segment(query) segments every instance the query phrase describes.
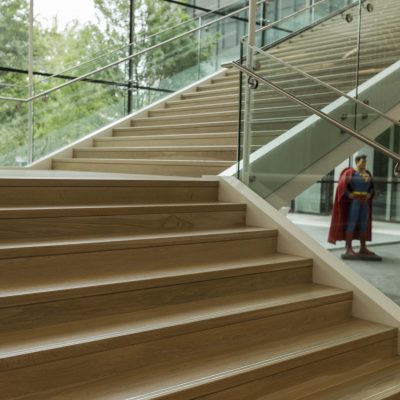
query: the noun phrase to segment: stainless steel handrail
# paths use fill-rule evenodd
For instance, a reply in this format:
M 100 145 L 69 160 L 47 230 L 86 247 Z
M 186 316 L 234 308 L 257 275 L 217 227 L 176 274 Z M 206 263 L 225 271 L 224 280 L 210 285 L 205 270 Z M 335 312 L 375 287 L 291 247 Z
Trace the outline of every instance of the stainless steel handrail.
M 369 110 L 390 121 L 395 125 L 400 126 L 400 122 L 392 118 L 386 114 L 363 102 L 343 92 L 329 84 L 322 81 L 316 78 L 304 71 L 288 63 L 281 59 L 270 54 L 265 51 L 254 46 L 247 45 L 252 49 L 260 54 L 262 54 L 280 63 L 289 68 L 294 70 L 300 74 L 308 78 L 314 82 L 319 84 L 327 88 L 341 96 L 346 98 L 359 105 Z
M 14 101 L 24 103 L 30 102 L 39 98 L 47 95 L 55 91 L 65 87 L 82 80 L 90 76 L 103 71 L 127 61 L 153 50 L 156 49 L 176 40 L 206 28 L 227 18 L 229 18 L 246 10 L 250 7 L 247 6 L 235 11 L 215 20 L 205 24 L 200 27 L 194 28 L 188 31 L 178 35 L 174 37 L 131 55 L 118 60 L 107 65 L 96 69 L 88 73 L 82 75 L 69 81 L 37 94 L 33 96 L 27 98 L 5 97 L 0 96 L 0 100 Z M 267 0 L 262 0 L 256 3 L 261 4 Z
M 344 125 L 328 115 L 298 98 L 277 85 L 245 67 L 241 65 L 237 62 L 233 60 L 232 65 L 239 70 L 261 82 L 271 87 L 279 93 L 316 115 L 332 124 L 342 130 L 345 131 L 358 139 L 364 143 L 372 147 L 394 161 L 396 165 L 394 169 L 396 176 L 400 169 L 400 154 L 394 152 L 354 130 Z

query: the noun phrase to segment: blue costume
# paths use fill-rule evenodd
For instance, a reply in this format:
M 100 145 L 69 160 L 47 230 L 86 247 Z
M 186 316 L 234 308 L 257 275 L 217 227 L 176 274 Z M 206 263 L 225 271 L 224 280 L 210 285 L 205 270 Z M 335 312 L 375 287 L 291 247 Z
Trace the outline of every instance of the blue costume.
M 366 232 L 368 228 L 369 213 L 369 207 L 368 196 L 372 194 L 373 188 L 372 178 L 370 174 L 366 172 L 362 173 L 356 171 L 348 184 L 346 194 L 350 198 L 350 194 L 353 196 L 349 208 L 348 220 L 346 228 L 346 232 L 354 233 L 357 225 L 360 233 Z

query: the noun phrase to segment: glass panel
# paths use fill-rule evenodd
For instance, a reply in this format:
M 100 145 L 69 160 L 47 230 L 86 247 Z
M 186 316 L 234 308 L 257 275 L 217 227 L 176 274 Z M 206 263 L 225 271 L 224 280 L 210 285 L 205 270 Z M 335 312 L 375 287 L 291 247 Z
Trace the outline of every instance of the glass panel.
M 36 160 L 90 133 L 124 116 L 126 112 L 127 94 L 127 89 L 126 85 L 121 86 L 88 82 L 78 82 L 33 101 L 34 113 L 34 135 L 33 158 Z
M 349 260 L 347 256 L 343 261 L 367 280 L 400 305 L 400 297 L 398 288 L 400 284 L 400 276 L 398 269 L 400 262 L 400 228 L 398 216 L 396 212 L 399 202 L 399 188 L 400 178 L 393 176 L 393 161 L 370 147 L 360 145 L 360 149 L 335 167 L 329 177 L 325 177 L 323 181 L 330 181 L 329 201 L 331 205 L 328 214 L 322 210 L 318 213 L 317 208 L 323 208 L 323 203 L 308 195 L 312 192 L 316 194 L 321 187 L 322 182 L 315 184 L 290 202 L 290 211 L 287 217 L 324 247 L 340 258 L 346 253 L 350 241 L 356 256 Z M 357 233 L 348 236 L 348 241 L 338 239 L 335 244 L 328 242 L 328 235 L 332 226 L 337 227 L 340 219 L 333 219 L 331 215 L 334 203 L 338 209 L 345 214 L 347 207 L 351 207 L 354 200 L 349 200 L 347 194 L 342 195 L 340 174 L 347 168 L 351 167 L 356 168 L 355 158 L 359 155 L 367 155 L 367 168 L 372 175 L 374 184 L 374 195 L 367 207 L 372 207 L 372 218 L 371 241 L 367 236 L 366 245 L 368 250 L 373 252 L 382 259 L 381 261 L 362 253 L 360 237 Z M 378 141 L 395 144 L 393 150 L 400 151 L 398 144 L 393 139 L 397 136 L 392 129 L 388 129 L 379 137 Z M 314 204 L 312 212 L 305 207 L 306 199 L 311 200 Z M 349 216 L 344 220 L 343 230 L 346 231 L 351 220 Z M 362 214 L 357 220 L 358 228 L 363 220 Z M 352 186 L 354 178 L 349 178 Z M 367 213 L 366 221 L 370 221 Z M 359 215 L 354 213 L 353 218 Z
M 178 4 L 163 2 L 136 2 L 134 42 L 129 46 L 129 22 L 130 2 L 126 0 L 118 0 L 113 4 L 98 2 L 83 2 L 81 12 L 77 13 L 77 8 L 71 8 L 71 4 L 52 3 L 48 8 L 44 0 L 35 0 L 34 5 L 35 14 L 34 45 L 35 94 L 61 83 L 60 77 L 66 81 L 90 72 L 174 37 L 195 28 L 214 21 L 247 5 L 245 0 L 239 0 L 227 3 L 222 1 L 220 7 L 209 12 L 203 12 L 195 18 L 191 17 L 190 8 Z M 227 32 L 221 32 L 225 40 L 217 48 L 219 54 L 232 49 L 234 39 L 236 47 L 247 28 L 243 26 L 246 21 L 246 12 L 228 19 L 211 28 L 217 31 L 229 31 L 231 37 L 227 38 Z M 24 75 L 19 97 L 26 97 L 27 88 Z M 10 97 L 12 92 L 6 91 L 2 95 Z M 230 29 L 234 27 L 238 28 L 235 33 Z M 220 59 L 228 59 L 228 54 Z M 28 32 L 26 26 L 26 37 Z
M 372 0 L 367 0 L 362 3 L 361 11 L 360 34 L 360 63 L 359 68 L 360 82 L 365 81 L 365 77 L 375 75 L 374 87 L 368 90 L 364 94 L 360 86 L 360 98 L 367 101 L 376 108 L 384 112 L 389 112 L 392 108 L 398 104 L 398 89 L 400 82 L 400 33 L 398 21 L 400 16 L 400 11 L 398 6 L 398 2 L 391 0 L 384 0 L 380 1 Z
M 26 97 L 27 93 L 28 46 L 28 23 L 29 5 L 27 0 L 7 0 L 0 2 L 0 96 L 19 97 Z
M 344 0 L 340 1 L 334 0 L 330 0 L 312 1 L 297 0 L 295 1 L 279 1 L 271 3 L 268 14 L 271 21 L 278 21 L 272 27 L 264 31 L 259 31 L 257 35 L 258 44 L 261 46 L 270 46 L 275 42 L 282 39 L 293 36 L 293 34 L 303 30 L 309 29 L 313 25 L 321 22 L 330 17 L 342 12 L 348 13 L 354 17 L 358 13 L 351 10 L 344 11 L 352 6 L 356 6 L 360 0 Z M 312 8 L 308 6 L 315 4 Z
M 324 163 L 323 175 L 328 173 L 335 165 L 336 158 L 349 152 L 354 146 L 354 152 L 360 142 L 353 138 L 343 129 L 323 119 L 304 106 L 295 102 L 296 98 L 328 115 L 331 119 L 372 139 L 376 138 L 387 129 L 399 128 L 399 123 L 360 102 L 356 103 L 354 99 L 342 96 L 331 88 L 312 79 L 258 50 L 256 56 L 256 62 L 261 64 L 256 72 L 260 77 L 259 88 L 250 91 L 248 126 L 245 122 L 240 128 L 244 131 L 247 126 L 249 141 L 247 149 L 251 154 L 249 170 L 250 186 L 265 198 L 274 197 L 278 203 L 287 201 L 286 192 L 294 180 L 305 180 L 300 176 L 307 170 L 310 175 L 310 180 L 314 179 L 313 172 L 318 164 Z M 262 81 L 263 74 L 273 84 L 286 91 L 287 97 Z M 304 189 L 311 185 L 305 181 L 298 185 L 305 185 Z M 264 63 L 264 58 L 268 58 L 268 64 Z M 264 71 L 263 65 L 268 65 Z M 244 109 L 242 104 L 242 119 Z M 330 162 L 324 162 L 327 157 Z
M 98 68 L 121 57 L 121 52 L 126 51 L 126 46 L 118 52 L 68 71 L 67 76 L 56 76 L 35 81 L 35 94 L 40 96 L 33 101 L 33 134 L 34 138 L 33 157 L 36 160 L 98 129 L 127 115 L 129 98 L 133 111 L 148 105 L 220 69 L 221 64 L 232 59 L 233 55 L 239 53 L 240 34 L 232 35 L 233 24 L 238 32 L 245 32 L 247 22 L 247 10 L 236 13 L 233 17 L 212 24 L 190 34 L 186 34 L 171 41 L 139 54 L 132 59 L 101 71 L 90 73 L 84 79 L 60 88 L 42 97 L 41 93 L 70 81 L 76 75 L 93 71 L 94 64 Z M 26 85 L 9 88 L 4 83 L 8 96 L 16 96 L 26 98 Z M 1 101 L 3 115 L 15 113 L 15 103 Z M 22 117 L 6 120 L 2 127 L 6 131 L 8 122 L 19 126 Z M 16 161 L 15 155 L 3 162 L 13 164 L 26 163 L 26 157 L 21 161 Z M 27 106 L 17 108 L 27 123 Z M 27 124 L 19 133 L 27 135 Z M 215 13 L 214 18 L 221 18 L 220 14 Z M 201 21 L 202 26 L 208 21 Z M 19 135 L 14 134 L 15 141 Z M 27 138 L 22 145 L 26 146 Z M 5 153 L 9 154 L 5 145 Z M 17 143 L 14 148 L 21 146 Z
M 0 102 L 0 165 L 5 166 L 25 166 L 28 162 L 28 106 L 26 103 L 8 102 Z
M 0 2 L 0 96 L 24 98 L 27 96 L 28 40 L 28 25 L 29 3 L 27 0 L 5 0 Z M 7 166 L 24 166 L 28 161 L 28 134 L 27 105 L 14 102 L 6 102 L 0 101 L 0 165 Z
M 220 69 L 220 64 L 229 60 L 234 52 L 238 53 L 239 41 L 233 40 L 229 29 L 220 22 L 169 42 L 136 56 L 131 63 L 126 61 L 106 70 L 94 73 L 83 80 L 57 90 L 49 95 L 34 101 L 34 156 L 35 160 L 100 128 L 123 117 L 127 114 L 126 104 L 130 93 L 133 109 L 140 109 Z M 47 83 L 48 87 L 65 81 L 60 78 L 53 78 L 52 84 Z M 246 12 L 238 13 L 239 21 L 245 20 Z M 131 76 L 128 80 L 130 63 L 131 65 Z M 43 90 L 48 88 L 43 84 Z

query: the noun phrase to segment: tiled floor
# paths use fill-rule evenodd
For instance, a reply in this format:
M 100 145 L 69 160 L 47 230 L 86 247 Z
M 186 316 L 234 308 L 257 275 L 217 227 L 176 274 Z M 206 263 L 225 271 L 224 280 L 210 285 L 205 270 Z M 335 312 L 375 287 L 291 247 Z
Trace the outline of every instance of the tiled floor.
M 373 223 L 373 240 L 370 247 L 383 258 L 383 262 L 375 262 L 359 260 L 355 261 L 345 261 L 350 267 L 379 289 L 395 302 L 400 305 L 400 224 L 380 222 Z M 331 251 L 339 257 L 343 252 L 344 242 L 338 242 L 336 246 L 329 244 L 326 240 L 330 223 L 330 217 L 322 216 L 316 216 L 304 214 L 289 214 L 288 218 L 323 246 Z M 358 242 L 354 242 L 356 248 Z

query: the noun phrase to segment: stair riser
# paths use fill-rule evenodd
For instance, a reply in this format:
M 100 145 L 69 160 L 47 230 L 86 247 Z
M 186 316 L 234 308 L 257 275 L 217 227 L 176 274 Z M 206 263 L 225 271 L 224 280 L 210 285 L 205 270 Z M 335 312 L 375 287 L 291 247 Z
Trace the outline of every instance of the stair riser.
M 235 121 L 237 118 L 237 111 L 228 111 L 230 112 L 216 113 L 212 112 L 209 114 L 199 116 L 187 114 L 185 116 L 173 117 L 158 118 L 156 119 L 152 118 L 137 120 L 132 120 L 131 126 L 135 127 L 146 126 L 159 126 L 179 124 L 188 123 L 200 123 L 220 121 L 222 120 L 227 121 Z
M 215 83 L 211 83 L 197 87 L 197 91 L 200 92 L 206 91 L 223 90 L 231 89 L 236 88 L 240 85 L 238 85 L 238 81 L 231 82 L 227 81 L 229 82 Z
M 72 237 L 113 236 L 118 236 L 136 234 L 144 234 L 179 231 L 186 231 L 239 226 L 245 226 L 245 211 L 215 211 L 211 212 L 168 213 L 133 215 L 125 214 L 114 216 L 68 217 L 22 219 L 0 219 L 0 241 L 4 243 L 32 240 L 47 240 Z
M 200 177 L 203 175 L 218 175 L 232 164 L 226 161 L 227 165 L 222 166 L 218 165 L 181 165 L 153 165 L 149 163 L 144 164 L 110 163 L 102 163 L 97 160 L 90 163 L 76 163 L 59 161 L 53 160 L 53 169 L 58 170 L 88 171 L 93 172 L 127 173 L 136 174 L 143 174 L 169 176 L 196 177 Z
M 396 353 L 396 339 L 390 339 L 338 355 L 325 359 L 271 376 L 266 377 L 246 384 L 237 386 L 220 392 L 200 397 L 198 400 L 242 400 L 245 398 L 264 399 L 266 392 L 274 400 L 283 400 L 287 399 L 298 400 L 305 398 L 310 394 L 322 387 L 331 385 L 333 375 L 337 382 L 344 382 L 357 371 L 361 375 L 364 373 L 371 372 L 374 368 L 378 369 L 385 365 L 390 363 L 390 361 Z M 191 397 L 183 397 L 179 399 L 188 399 Z
M 236 150 L 202 150 L 200 147 L 199 150 L 176 151 L 172 150 L 152 150 L 150 149 L 146 151 L 110 151 L 106 150 L 102 151 L 74 151 L 74 158 L 93 158 L 116 159 L 154 159 L 177 160 L 211 160 L 230 161 L 234 162 L 237 158 L 236 154 Z
M 238 85 L 239 83 L 239 76 L 237 75 L 233 75 L 231 76 L 227 76 L 219 78 L 216 78 L 212 80 L 211 84 L 218 84 L 225 83 L 229 83 L 233 85 Z
M 158 186 L 149 186 L 144 184 L 143 186 L 103 186 L 103 185 L 88 187 L 61 186 L 25 187 L 0 187 L 0 206 L 5 207 L 32 206 L 92 205 L 95 204 L 119 204 L 152 203 L 185 203 L 217 201 L 218 189 L 216 185 L 211 185 L 208 187 L 201 187 L 180 185 L 175 187 L 163 185 Z
M 163 276 L 163 269 L 176 269 L 179 275 L 179 270 L 193 264 L 194 259 L 196 265 L 209 264 L 210 256 L 215 264 L 232 262 L 249 259 L 249 254 L 255 258 L 264 256 L 276 251 L 276 236 L 247 237 L 235 238 L 227 235 L 220 239 L 204 237 L 196 242 L 192 239 L 182 242 L 178 241 L 173 244 L 165 245 L 145 245 L 138 243 L 136 247 L 128 244 L 123 248 L 109 249 L 104 251 L 92 250 L 88 247 L 84 252 L 75 251 L 69 254 L 68 250 L 62 249 L 52 255 L 47 255 L 47 251 L 36 253 L 34 257 L 22 256 L 18 250 L 10 254 L 9 258 L 0 260 L 1 288 L 6 289 L 24 287 L 28 281 L 34 286 L 40 286 L 62 282 L 72 282 L 82 280 L 88 281 L 110 276 L 111 273 L 117 277 L 133 274 L 145 275 L 148 279 L 128 284 L 128 288 L 142 289 L 156 285 L 160 286 L 159 276 Z M 189 282 L 200 279 L 202 270 L 188 276 L 174 276 L 173 283 Z M 22 299 L 5 299 L 1 304 L 5 306 L 15 304 L 24 304 L 31 301 Z M 84 289 L 83 293 L 108 293 L 112 289 L 98 287 L 94 289 Z M 68 298 L 69 294 L 60 294 L 57 298 Z M 215 272 L 212 276 L 225 276 L 223 271 L 221 275 Z M 229 271 L 229 277 L 236 273 Z M 0 329 L 5 329 L 5 325 L 1 325 Z M 246 272 L 241 270 L 238 275 Z M 35 296 L 33 301 L 39 301 Z
M 230 102 L 230 103 L 238 101 L 238 94 L 227 94 L 229 95 L 214 96 L 210 99 L 209 97 L 201 98 L 182 99 L 178 101 L 171 102 L 167 102 L 164 106 L 168 109 L 174 109 L 183 107 L 203 106 L 207 105 L 208 106 L 212 106 L 224 103 Z
M 182 103 L 182 109 L 167 109 L 160 111 L 150 111 L 149 114 L 150 117 L 171 116 L 184 116 L 189 114 L 193 115 L 198 114 L 209 113 L 216 112 L 237 111 L 238 106 L 237 102 L 233 102 L 226 105 L 219 105 L 221 106 L 216 105 L 212 106 L 204 105 L 203 107 L 195 108 L 183 107 Z
M 149 360 L 152 360 L 151 369 L 164 364 L 167 369 L 171 364 L 171 359 L 175 362 L 188 362 L 192 357 L 212 355 L 217 347 L 219 351 L 225 348 L 236 347 L 238 352 L 245 343 L 250 346 L 255 343 L 281 339 L 281 338 L 312 331 L 318 328 L 325 327 L 345 320 L 350 311 L 351 302 L 342 302 L 329 305 L 269 317 L 188 334 L 101 352 L 75 357 L 73 351 L 69 352 L 64 360 L 49 362 L 45 364 L 12 370 L 0 374 L 0 385 L 3 395 L 6 399 L 48 389 L 53 389 L 58 386 L 71 384 L 133 369 L 140 373 L 144 369 L 149 369 Z M 279 372 L 296 364 L 296 360 L 280 361 L 263 371 L 264 375 Z M 228 379 L 217 382 L 220 390 L 228 385 L 232 386 L 232 382 Z M 314 357 L 327 357 L 326 351 L 316 351 Z M 340 345 L 328 353 L 341 352 Z M 204 387 L 200 387 L 196 394 L 204 394 Z M 251 379 L 248 375 L 244 377 L 247 381 Z M 288 320 L 292 322 L 288 327 Z M 308 360 L 301 360 L 302 364 Z
M 236 161 L 236 150 L 222 150 L 214 151 L 212 150 L 208 151 L 204 150 L 192 151 L 153 151 L 150 149 L 146 151 L 106 151 L 108 150 L 94 152 L 88 151 L 77 152 L 74 154 L 74 158 L 93 158 L 135 160 L 152 159 L 163 160 L 203 160 Z
M 143 311 L 158 307 L 181 304 L 192 301 L 214 299 L 223 296 L 251 293 L 255 290 L 265 290 L 292 284 L 311 282 L 311 267 L 299 267 L 285 270 L 245 275 L 234 277 L 224 277 L 203 281 L 183 282 L 178 285 L 179 278 L 162 281 L 159 280 L 159 284 L 170 284 L 170 286 L 156 286 L 157 282 L 153 282 L 154 287 L 89 296 L 90 292 L 70 293 L 69 296 L 81 294 L 79 297 L 62 300 L 47 301 L 42 303 L 22 305 L 0 309 L 0 315 L 5 318 L 5 325 L 1 327 L 3 333 L 15 329 L 23 329 L 38 328 L 67 322 L 80 321 L 90 318 L 103 317 L 119 314 Z M 121 286 L 121 290 L 128 288 Z
M 198 99 L 199 99 L 216 95 L 217 96 L 226 96 L 228 95 L 234 97 L 234 96 L 238 97 L 239 93 L 239 89 L 237 85 L 236 87 L 230 87 L 226 89 L 212 90 L 194 92 L 194 93 L 183 94 L 182 97 L 183 100 Z
M 261 320 L 261 324 L 269 326 L 267 319 L 270 318 L 277 320 L 277 328 L 285 337 L 287 334 L 279 317 L 281 313 L 291 313 L 297 321 L 301 314 L 306 317 L 311 307 L 326 308 L 328 313 L 333 308 L 337 314 L 340 310 L 345 316 L 349 303 L 343 294 L 338 296 L 315 299 L 275 308 L 262 308 L 250 311 L 240 310 L 229 315 L 209 316 L 206 320 L 204 317 L 193 321 L 187 321 L 176 326 L 166 327 L 155 327 L 152 331 L 140 332 L 134 332 L 118 337 L 94 340 L 90 343 L 81 344 L 66 346 L 60 349 L 49 349 L 36 352 L 33 361 L 31 355 L 19 354 L 12 355 L 0 361 L 0 372 L 14 367 L 17 368 L 25 367 L 68 357 L 78 357 L 88 354 L 100 351 L 108 351 L 126 346 L 139 345 L 145 342 L 169 338 L 180 335 L 185 335 L 200 331 L 207 329 L 224 329 L 231 324 L 242 324 L 249 320 L 251 326 L 253 323 L 253 331 L 257 332 L 257 328 L 254 325 L 254 320 Z M 271 340 L 276 339 L 273 335 L 269 334 Z M 190 344 L 190 339 L 187 344 L 193 347 L 194 343 Z
M 185 134 L 194 133 L 209 133 L 228 132 L 232 132 L 236 131 L 237 127 L 236 121 L 229 121 L 219 120 L 218 123 L 211 123 L 207 124 L 205 123 L 197 125 L 186 124 L 178 125 L 167 126 L 137 127 L 127 128 L 123 130 L 114 131 L 113 136 L 132 136 L 144 134 L 150 135 L 154 135 L 169 134 L 167 135 L 183 133 Z
M 191 135 L 180 138 L 169 138 L 161 136 L 156 139 L 148 139 L 144 138 L 139 140 L 129 140 L 129 137 L 125 140 L 106 141 L 96 140 L 94 146 L 98 148 L 103 147 L 129 147 L 142 146 L 146 147 L 159 146 L 195 146 L 230 145 L 237 145 L 237 133 L 227 136 L 221 136 L 215 135 L 215 137 L 210 136 L 202 138 L 190 137 Z

